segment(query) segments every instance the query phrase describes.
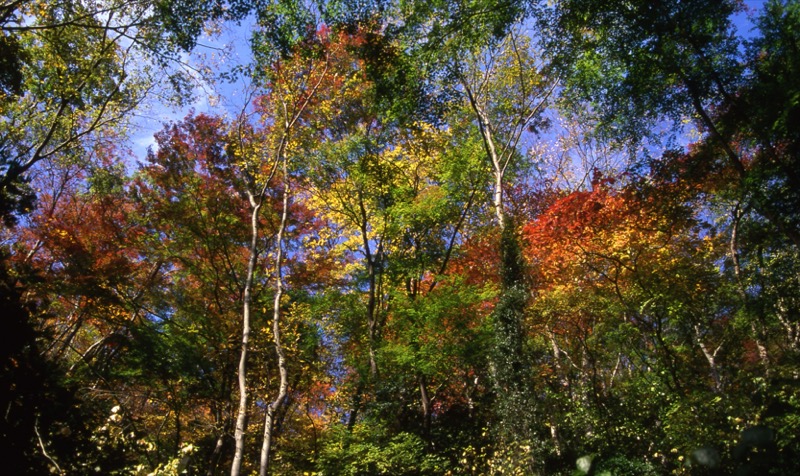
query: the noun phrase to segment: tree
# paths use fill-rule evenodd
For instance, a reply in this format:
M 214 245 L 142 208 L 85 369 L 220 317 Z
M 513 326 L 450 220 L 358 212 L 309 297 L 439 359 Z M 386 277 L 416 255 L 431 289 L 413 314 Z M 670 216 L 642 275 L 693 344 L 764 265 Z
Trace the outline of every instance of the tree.
M 605 124 L 618 126 L 613 135 L 627 137 L 638 134 L 637 128 L 651 128 L 654 121 L 668 118 L 676 124 L 684 117 L 695 122 L 701 137 L 685 154 L 666 154 L 659 168 L 688 182 L 709 195 L 708 214 L 717 217 L 716 227 L 727 237 L 727 254 L 723 271 L 729 285 L 735 286 L 737 299 L 731 304 L 738 328 L 747 329 L 755 337 L 748 344 L 761 368 L 750 375 L 766 384 L 754 390 L 757 399 L 771 400 L 770 395 L 785 387 L 775 381 L 775 373 L 788 356 L 769 336 L 779 336 L 784 349 L 794 349 L 795 325 L 783 306 L 795 298 L 794 282 L 787 273 L 796 268 L 795 251 L 799 243 L 795 207 L 793 154 L 794 134 L 782 125 L 795 113 L 795 102 L 787 98 L 796 88 L 791 73 L 797 60 L 785 47 L 796 43 L 792 27 L 798 19 L 792 2 L 769 2 L 755 21 L 759 32 L 747 41 L 736 35 L 729 15 L 739 7 L 735 2 L 663 2 L 656 6 L 643 3 L 623 7 L 582 2 L 563 2 L 553 10 L 560 38 L 568 38 L 556 58 L 572 91 L 602 117 Z M 708 348 L 706 360 L 711 364 L 714 353 Z M 788 410 L 774 421 L 780 421 L 795 410 Z M 782 327 L 782 332 L 770 332 L 772 326 Z M 788 452 L 795 443 L 785 442 Z
M 742 57 L 741 39 L 736 36 L 731 16 L 738 11 L 737 3 L 729 1 L 662 2 L 657 5 L 644 2 L 625 7 L 578 1 L 560 2 L 544 22 L 552 22 L 554 37 L 566 40 L 548 44 L 554 53 L 554 63 L 564 76 L 572 107 L 579 108 L 582 100 L 600 117 L 602 133 L 630 139 L 648 136 L 646 129 L 665 117 L 677 125 L 686 117 L 692 117 L 705 137 L 704 142 L 715 150 L 716 160 L 721 160 L 736 173 L 741 185 L 756 179 L 760 172 L 751 169 L 747 151 L 741 148 L 739 132 L 747 130 L 753 113 L 761 107 L 745 103 L 754 81 L 764 80 L 764 75 L 750 75 L 746 67 L 763 63 L 752 55 L 763 43 L 771 41 L 769 31 L 783 22 L 792 23 L 793 14 L 782 16 L 783 6 L 778 2 L 769 7 L 763 21 L 765 38 L 753 41 L 749 57 Z M 754 203 L 758 210 L 797 246 L 800 240 L 796 225 L 790 225 L 782 213 L 771 208 L 769 198 Z M 757 132 L 751 139 L 763 144 L 770 151 L 766 134 Z M 766 80 L 758 90 L 773 90 L 772 80 Z M 785 107 L 778 106 L 782 114 L 792 114 Z M 777 52 L 786 51 L 773 42 Z M 736 125 L 728 128 L 731 119 Z
M 549 403 L 565 415 L 559 418 L 559 443 L 571 447 L 587 445 L 583 451 L 619 452 L 622 447 L 630 450 L 626 458 L 637 458 L 636 451 L 646 451 L 627 439 L 644 437 L 651 446 L 680 444 L 689 452 L 704 445 L 733 445 L 736 430 L 724 417 L 726 411 L 739 411 L 740 418 L 755 410 L 752 402 L 735 397 L 730 388 L 754 388 L 748 378 L 729 372 L 732 366 L 741 369 L 752 356 L 743 350 L 753 345 L 753 339 L 734 327 L 736 301 L 733 286 L 716 266 L 726 254 L 726 237 L 710 230 L 704 219 L 704 200 L 695 185 L 660 171 L 627 183 L 595 177 L 592 190 L 574 192 L 561 198 L 525 228 L 538 293 L 529 320 L 541 348 L 551 350 L 551 356 L 540 360 L 553 400 Z M 646 405 L 624 415 L 612 411 L 611 403 L 637 397 L 649 385 L 652 393 Z M 687 419 L 681 410 L 700 401 L 714 401 L 705 412 Z M 665 423 L 663 427 L 648 429 L 648 417 Z M 704 430 L 692 429 L 701 420 Z M 672 409 L 662 413 L 658 405 Z
M 299 204 L 283 203 L 286 186 L 281 183 L 294 179 L 277 171 L 263 194 L 256 225 L 257 235 L 253 240 L 253 211 L 246 191 L 257 180 L 265 180 L 275 164 L 256 154 L 261 146 L 268 147 L 277 134 L 271 135 L 268 130 L 255 130 L 244 124 L 236 130 L 219 118 L 199 115 L 170 126 L 158 135 L 159 150 L 150 156 L 137 187 L 146 221 L 155 239 L 147 243 L 146 252 L 150 259 L 162 261 L 167 272 L 153 311 L 162 333 L 153 346 L 195 342 L 198 349 L 214 349 L 196 357 L 201 376 L 189 365 L 179 379 L 195 391 L 195 401 L 184 401 L 183 415 L 194 415 L 194 422 L 207 421 L 208 428 L 191 440 L 185 434 L 180 443 L 196 445 L 206 457 L 205 468 L 213 474 L 225 460 L 229 434 L 234 431 L 236 419 L 240 416 L 232 398 L 232 387 L 236 386 L 237 362 L 241 362 L 241 343 L 236 344 L 236 329 L 242 314 L 235 309 L 243 305 L 245 285 L 251 285 L 249 311 L 251 332 L 248 336 L 248 371 L 245 383 L 245 420 L 262 417 L 260 402 L 268 402 L 267 397 L 253 398 L 271 387 L 269 375 L 273 366 L 288 368 L 289 358 L 307 359 L 314 350 L 312 341 L 305 343 L 310 350 L 298 349 L 294 339 L 310 338 L 292 312 L 285 324 L 281 324 L 287 303 L 285 297 L 275 301 L 273 276 L 277 273 L 272 257 L 279 253 L 277 237 L 284 230 L 280 248 L 291 251 L 292 258 L 282 260 L 281 271 L 300 294 L 307 285 L 313 287 L 323 277 L 294 275 L 294 271 L 302 268 L 295 258 L 303 255 L 298 245 L 317 225 L 312 215 Z M 275 319 L 268 325 L 268 302 L 279 306 L 279 339 L 288 331 L 289 343 L 281 348 L 286 356 L 283 364 L 268 351 L 276 346 L 266 330 L 275 326 Z M 268 431 L 272 431 L 285 415 L 276 404 Z M 298 387 L 300 365 L 295 365 L 296 378 L 285 392 L 303 392 L 306 387 Z M 242 450 L 241 465 L 248 467 L 252 453 Z M 182 361 L 193 354 L 188 349 L 170 359 Z M 301 263 L 312 270 L 319 269 L 314 258 Z M 173 411 L 176 427 L 187 424 Z M 290 382 L 284 378 L 277 384 L 288 386 Z M 249 253 L 255 243 L 256 259 Z M 166 401 L 178 403 L 172 396 Z
M 512 30 L 496 48 L 480 49 L 467 52 L 471 57 L 467 63 L 455 58 L 450 67 L 454 78 L 459 82 L 462 94 L 468 102 L 482 140 L 485 153 L 493 175 L 492 200 L 498 225 L 503 230 L 506 211 L 504 204 L 504 181 L 510 166 L 514 167 L 520 159 L 518 147 L 525 131 L 535 131 L 541 124 L 541 117 L 547 101 L 556 83 L 539 74 L 540 67 L 532 55 L 529 39 Z
M 2 171 L 0 182 L 0 209 L 7 224 L 13 223 L 15 214 L 29 211 L 33 194 L 25 188 L 32 168 L 38 163 L 49 158 L 80 158 L 91 145 L 110 130 L 121 130 L 132 111 L 138 106 L 170 64 L 175 64 L 178 52 L 173 41 L 188 50 L 199 33 L 197 26 L 188 25 L 172 14 L 179 2 L 160 2 L 153 9 L 153 2 L 108 0 L 100 3 L 75 0 L 53 1 L 14 1 L 3 5 L 0 26 L 4 48 L 2 68 L 3 85 L 0 112 L 4 120 L 0 135 L 0 164 Z M 153 58 L 163 70 L 154 70 L 140 66 Z M 206 3 L 202 1 L 200 10 L 205 12 Z M 209 11 L 204 17 L 202 21 L 212 15 Z
M 274 73 L 269 73 L 268 93 L 264 96 L 259 106 L 263 121 L 268 124 L 267 130 L 274 149 L 267 158 L 272 160 L 270 175 L 265 181 L 261 193 L 262 197 L 272 176 L 278 173 L 281 179 L 280 185 L 282 192 L 280 218 L 276 236 L 275 281 L 273 308 L 272 334 L 280 378 L 277 395 L 267 407 L 259 473 L 264 476 L 269 468 L 275 420 L 285 402 L 289 385 L 286 353 L 282 340 L 282 299 L 284 292 L 284 242 L 289 220 L 292 181 L 289 165 L 290 158 L 297 160 L 295 148 L 296 136 L 302 138 L 303 132 L 295 130 L 304 125 L 304 120 L 316 102 L 319 90 L 335 79 L 336 73 L 332 64 L 337 58 L 339 45 L 330 42 L 327 29 L 321 28 L 315 37 L 309 38 L 305 48 L 320 48 L 309 57 L 303 57 L 306 52 L 299 48 L 295 58 L 290 57 L 276 63 L 273 68 Z M 253 193 L 248 192 L 254 216 L 258 213 Z M 253 237 L 258 232 L 254 224 Z M 249 179 L 255 184 L 257 179 L 253 177 Z
M 223 455 L 227 436 L 233 428 L 234 410 L 231 395 L 236 366 L 236 345 L 232 343 L 239 315 L 235 310 L 242 302 L 249 244 L 248 214 L 241 194 L 242 184 L 232 171 L 231 158 L 226 151 L 228 126 L 219 118 L 200 115 L 187 117 L 183 122 L 168 126 L 156 136 L 158 151 L 150 154 L 137 183 L 137 195 L 142 202 L 143 217 L 153 239 L 147 242 L 144 252 L 153 260 L 162 261 L 167 274 L 159 300 L 153 311 L 155 320 L 165 323 L 180 337 L 198 340 L 199 347 L 214 349 L 200 366 L 205 376 L 203 395 L 207 397 L 208 411 L 212 418 L 208 438 L 214 446 L 209 452 L 208 472 L 215 472 Z M 259 248 L 268 247 L 263 241 L 257 241 Z

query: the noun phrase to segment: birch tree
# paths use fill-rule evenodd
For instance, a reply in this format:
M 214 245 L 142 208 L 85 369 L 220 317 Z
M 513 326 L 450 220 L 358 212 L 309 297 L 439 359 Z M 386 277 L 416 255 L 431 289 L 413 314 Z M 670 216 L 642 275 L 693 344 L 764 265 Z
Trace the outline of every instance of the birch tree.
M 505 224 L 504 183 L 508 170 L 516 165 L 513 161 L 520 160 L 521 152 L 518 148 L 525 132 L 535 131 L 556 81 L 546 78 L 539 71 L 543 65 L 531 53 L 530 40 L 513 30 L 496 46 L 468 52 L 468 61 L 455 61 L 452 66 L 453 73 L 460 85 L 464 96 L 473 114 L 493 176 L 492 191 L 492 201 L 498 225 L 502 230 Z

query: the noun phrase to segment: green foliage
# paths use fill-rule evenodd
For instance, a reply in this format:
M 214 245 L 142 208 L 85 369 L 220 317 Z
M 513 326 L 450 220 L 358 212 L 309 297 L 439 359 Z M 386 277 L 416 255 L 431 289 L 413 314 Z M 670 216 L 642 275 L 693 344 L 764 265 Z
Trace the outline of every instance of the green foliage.
M 347 475 L 351 476 L 382 475 L 426 475 L 445 474 L 448 464 L 444 459 L 427 453 L 424 441 L 417 436 L 409 433 L 401 432 L 393 435 L 388 433 L 384 426 L 375 422 L 365 421 L 355 425 L 351 431 L 342 426 L 337 426 L 331 429 L 318 460 L 318 469 L 320 475 Z
M 467 2 L 453 2 L 446 0 L 436 0 L 431 2 L 408 1 L 398 2 L 402 31 L 417 43 L 416 48 L 420 49 L 422 54 L 437 55 L 443 52 L 447 55 L 457 55 L 459 48 L 469 49 L 486 45 L 499 40 L 505 36 L 514 23 L 519 22 L 525 15 L 529 6 L 527 2 L 507 0 L 494 1 L 488 0 L 475 0 Z
M 29 180 L 19 174 L 16 170 L 19 166 L 15 160 L 2 156 L 0 159 L 0 171 L 5 172 L 0 184 L 0 217 L 6 227 L 10 228 L 16 225 L 19 216 L 23 216 L 32 210 L 34 206 L 36 196 L 29 184 Z M 0 154 L 4 154 L 5 151 L 0 150 Z
M 654 465 L 646 462 L 629 459 L 625 457 L 617 456 L 606 458 L 585 456 L 578 459 L 576 465 L 578 468 L 574 474 L 579 475 L 614 476 L 654 476 L 661 474 Z
M 800 217 L 796 212 L 800 203 L 800 179 L 795 172 L 800 151 L 800 136 L 796 129 L 788 125 L 800 120 L 800 82 L 797 78 L 800 64 L 795 48 L 800 42 L 797 31 L 800 26 L 800 9 L 796 2 L 771 1 L 766 4 L 762 13 L 756 20 L 760 33 L 747 44 L 747 62 L 753 66 L 735 99 L 719 116 L 720 127 L 734 140 L 742 142 L 743 149 L 754 156 L 747 171 L 741 193 L 768 222 L 779 233 L 790 239 L 796 248 L 799 244 Z
M 299 51 L 301 55 L 306 54 L 310 51 L 296 48 L 300 43 L 309 39 L 318 25 L 319 19 L 314 16 L 314 11 L 307 3 L 294 0 L 277 0 L 262 3 L 256 10 L 257 19 L 260 29 L 253 33 L 252 42 L 253 49 L 257 56 L 257 60 L 262 64 L 270 64 L 277 58 L 286 58 Z
M 541 467 L 534 464 L 535 459 L 542 453 L 542 449 L 535 443 L 522 439 L 503 442 L 491 441 L 484 445 L 476 447 L 477 441 L 473 441 L 464 448 L 460 457 L 457 468 L 451 473 L 461 475 L 507 475 L 520 476 L 541 473 Z M 485 430 L 482 436 L 488 436 Z
M 13 36 L 3 34 L 0 38 L 0 102 L 5 102 L 22 93 L 22 84 L 23 78 L 21 70 L 23 63 L 22 59 L 23 51 L 19 43 L 18 39 Z
M 740 77 L 742 70 L 737 49 L 740 42 L 734 35 L 731 17 L 739 8 L 739 3 L 733 0 L 711 1 L 704 0 L 651 2 L 641 1 L 622 3 L 585 0 L 555 1 L 555 8 L 542 18 L 541 26 L 548 34 L 545 48 L 554 58 L 553 64 L 563 75 L 567 92 L 565 98 L 575 112 L 587 109 L 601 118 L 601 133 L 619 135 L 631 140 L 651 135 L 651 126 L 666 117 L 679 123 L 684 116 L 693 113 L 695 106 L 720 97 L 721 90 L 730 92 Z
M 87 150 L 83 148 L 105 134 L 112 135 L 110 123 L 121 127 L 126 116 L 143 96 L 144 72 L 130 69 L 128 63 L 139 47 L 124 48 L 121 44 L 121 34 L 112 32 L 114 28 L 127 29 L 131 11 L 137 7 L 111 1 L 102 15 L 112 14 L 106 23 L 96 6 L 88 2 L 14 2 L 4 7 L 5 12 L 0 25 L 4 46 L 4 82 L 8 83 L 8 98 L 5 90 L 0 105 L 0 115 L 3 119 L 0 128 L 0 211 L 8 224 L 13 224 L 10 214 L 27 214 L 31 209 L 32 192 L 26 187 L 32 167 L 45 159 L 62 160 L 78 158 Z
M 524 335 L 522 327 L 528 296 L 522 257 L 516 230 L 513 223 L 509 221 L 502 232 L 500 247 L 502 260 L 501 265 L 502 288 L 500 298 L 492 314 L 494 337 L 494 347 L 491 354 L 491 363 L 498 407 L 499 431 L 505 440 L 522 438 L 527 440 L 531 434 L 530 420 L 535 404 L 528 371 L 529 364 L 524 347 Z
M 748 45 L 748 55 L 754 62 L 751 80 L 753 85 L 745 87 L 747 96 L 745 110 L 751 115 L 750 120 L 741 124 L 742 127 L 752 128 L 760 141 L 765 139 L 775 141 L 788 140 L 791 145 L 790 155 L 795 155 L 798 142 L 797 131 L 789 125 L 800 119 L 800 100 L 797 95 L 800 88 L 797 77 L 800 64 L 794 47 L 800 41 L 797 31 L 800 26 L 800 6 L 794 1 L 768 1 L 761 15 L 755 20 L 759 33 Z M 781 105 L 775 109 L 769 105 Z

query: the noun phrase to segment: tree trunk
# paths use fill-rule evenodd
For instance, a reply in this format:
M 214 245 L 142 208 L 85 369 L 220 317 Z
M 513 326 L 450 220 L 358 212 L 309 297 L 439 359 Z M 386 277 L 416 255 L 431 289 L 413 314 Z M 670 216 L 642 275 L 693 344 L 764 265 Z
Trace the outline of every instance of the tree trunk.
M 485 111 L 478 101 L 469 85 L 464 81 L 463 83 L 471 106 L 478 120 L 479 129 L 487 156 L 491 163 L 494 177 L 493 204 L 498 224 L 500 230 L 504 230 L 505 224 L 503 194 L 503 180 L 505 171 L 505 167 L 495 145 L 494 138 L 491 125 Z
M 250 330 L 250 319 L 252 295 L 252 290 L 255 268 L 258 256 L 257 244 L 258 238 L 258 217 L 262 202 L 257 203 L 252 193 L 247 193 L 252 207 L 251 218 L 251 242 L 249 248 L 249 258 L 243 298 L 243 320 L 241 350 L 238 370 L 239 404 L 234 436 L 235 444 L 235 452 L 231 468 L 231 476 L 239 476 L 241 469 L 244 447 L 244 436 L 246 432 L 248 395 L 247 394 L 246 380 L 248 349 Z
M 716 361 L 716 356 L 723 344 L 720 344 L 712 353 L 702 340 L 702 334 L 699 325 L 695 325 L 694 328 L 696 342 L 707 361 L 710 374 L 714 383 L 714 393 L 720 393 L 722 389 L 722 383 Z
M 432 415 L 431 400 L 428 394 L 425 377 L 421 375 L 418 378 L 422 410 L 423 424 L 423 433 L 426 438 L 429 436 L 431 425 Z
M 739 226 L 743 213 L 738 202 L 732 213 L 732 225 L 729 249 L 734 268 L 734 274 L 737 281 L 738 289 L 743 306 L 747 308 L 751 307 L 744 280 L 742 273 L 738 248 L 738 234 Z M 768 352 L 764 344 L 764 333 L 760 327 L 756 325 L 756 322 L 751 321 L 751 328 L 753 332 L 760 359 L 765 370 L 765 377 L 770 378 L 771 365 Z M 759 315 L 759 320 L 763 321 L 763 316 Z
M 368 232 L 368 218 L 365 204 L 359 191 L 359 209 L 361 217 L 360 232 L 361 232 L 367 269 L 368 279 L 368 299 L 366 313 L 366 317 L 368 328 L 368 339 L 369 369 L 370 377 L 373 382 L 377 379 L 378 369 L 376 355 L 376 349 L 379 332 L 377 318 L 377 262 L 380 252 L 380 248 L 373 254 Z
M 224 444 L 225 433 L 223 431 L 218 435 L 214 449 L 209 460 L 209 464 L 206 475 L 208 476 L 212 476 L 216 473 L 216 468 L 219 458 L 221 455 Z
M 283 255 L 283 236 L 286 228 L 289 206 L 289 184 L 286 158 L 283 156 L 283 198 L 281 219 L 276 239 L 277 252 L 275 261 L 276 271 L 275 295 L 273 305 L 273 323 L 272 327 L 275 351 L 277 356 L 280 382 L 278 394 L 267 408 L 264 427 L 264 435 L 261 452 L 259 476 L 264 476 L 268 473 L 273 436 L 274 418 L 286 398 L 288 386 L 288 373 L 285 354 L 281 340 L 281 300 L 283 293 L 282 273 Z

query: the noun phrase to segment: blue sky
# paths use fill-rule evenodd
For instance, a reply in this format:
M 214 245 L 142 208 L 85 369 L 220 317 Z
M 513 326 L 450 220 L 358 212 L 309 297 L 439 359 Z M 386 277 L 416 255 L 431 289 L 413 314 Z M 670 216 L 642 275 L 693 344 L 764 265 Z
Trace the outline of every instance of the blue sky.
M 154 134 L 163 128 L 164 124 L 181 120 L 191 112 L 233 116 L 237 114 L 245 104 L 249 83 L 243 79 L 230 83 L 222 81 L 205 81 L 197 71 L 206 66 L 216 73 L 230 70 L 237 66 L 251 63 L 252 57 L 249 42 L 250 35 L 254 25 L 254 19 L 246 19 L 240 24 L 223 24 L 216 33 L 203 35 L 198 41 L 198 45 L 191 54 L 183 54 L 181 60 L 190 66 L 184 69 L 195 78 L 195 96 L 193 102 L 183 107 L 170 106 L 153 95 L 136 113 L 130 140 L 130 144 L 135 160 L 141 161 L 145 158 L 148 148 L 155 145 Z

